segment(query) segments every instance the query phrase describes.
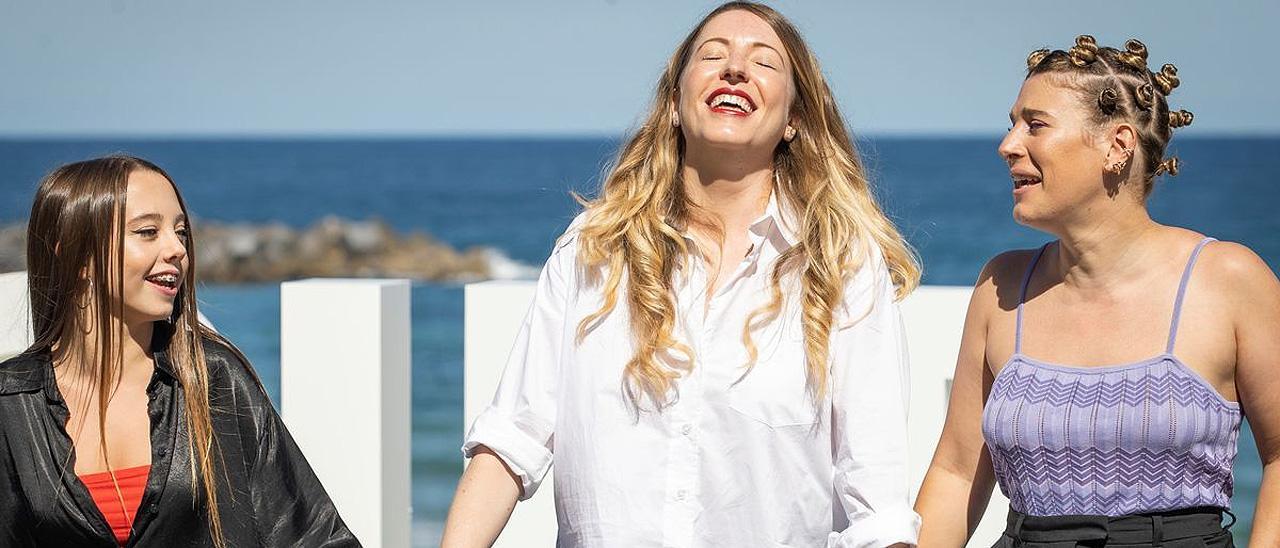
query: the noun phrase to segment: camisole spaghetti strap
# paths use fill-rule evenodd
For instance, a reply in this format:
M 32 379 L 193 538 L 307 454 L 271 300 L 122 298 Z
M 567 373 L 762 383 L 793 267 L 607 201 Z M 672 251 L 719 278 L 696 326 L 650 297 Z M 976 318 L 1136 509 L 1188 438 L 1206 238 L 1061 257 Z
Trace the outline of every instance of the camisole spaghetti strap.
M 1142 361 L 1105 367 L 1080 367 L 1035 360 L 1022 353 L 1024 302 L 1033 271 L 1048 244 L 1037 252 L 1025 273 L 1016 314 L 1015 351 L 994 380 L 983 413 L 983 432 L 998 483 L 1015 511 L 1034 516 L 1077 515 L 1122 516 L 1197 507 L 1229 508 L 1233 487 L 1232 468 L 1241 421 L 1240 405 L 1226 400 L 1210 384 L 1173 354 L 1183 302 L 1195 262 L 1210 238 L 1205 238 L 1192 250 L 1177 288 L 1165 352 Z

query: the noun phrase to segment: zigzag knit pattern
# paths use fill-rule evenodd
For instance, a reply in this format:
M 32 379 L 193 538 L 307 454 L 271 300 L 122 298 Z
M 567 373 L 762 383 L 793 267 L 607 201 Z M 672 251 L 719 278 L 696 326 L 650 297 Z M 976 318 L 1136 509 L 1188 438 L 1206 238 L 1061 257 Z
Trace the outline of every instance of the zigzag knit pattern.
M 1168 354 L 1122 367 L 1079 368 L 1040 363 L 1016 354 L 995 379 L 983 415 L 983 431 L 999 484 L 1015 510 L 1030 515 L 1124 515 L 1202 506 L 1229 507 L 1233 486 L 1231 466 L 1234 459 L 1241 418 L 1238 405 L 1224 400 L 1212 387 L 1173 356 Z

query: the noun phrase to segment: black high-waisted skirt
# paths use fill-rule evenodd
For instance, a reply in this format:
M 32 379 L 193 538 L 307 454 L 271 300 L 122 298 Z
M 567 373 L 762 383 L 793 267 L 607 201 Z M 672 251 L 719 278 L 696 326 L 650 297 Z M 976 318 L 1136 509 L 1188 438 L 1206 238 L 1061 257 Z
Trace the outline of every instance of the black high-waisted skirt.
M 1029 516 L 1010 510 L 1005 532 L 991 548 L 1234 548 L 1232 534 L 1222 523 L 1222 508 L 1192 508 L 1155 514 L 1133 515 L 1119 517 L 1097 516 Z

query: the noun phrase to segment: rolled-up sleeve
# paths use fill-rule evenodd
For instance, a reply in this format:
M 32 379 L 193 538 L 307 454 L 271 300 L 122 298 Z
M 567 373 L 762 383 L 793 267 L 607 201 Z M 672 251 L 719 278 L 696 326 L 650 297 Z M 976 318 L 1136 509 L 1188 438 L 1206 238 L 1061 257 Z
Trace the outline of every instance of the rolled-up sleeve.
M 834 490 L 847 520 L 847 528 L 830 534 L 827 545 L 832 548 L 881 548 L 898 543 L 916 545 L 921 519 L 910 507 L 908 472 L 907 412 L 908 408 L 908 359 L 905 335 L 891 280 L 882 257 L 876 251 L 846 288 L 844 320 L 833 330 L 831 339 L 834 478 Z
M 562 348 L 572 333 L 566 333 L 565 313 L 567 296 L 575 270 L 574 237 L 565 235 L 541 271 L 533 301 L 520 329 L 492 403 L 474 422 L 462 448 L 464 455 L 469 458 L 479 446 L 485 446 L 497 454 L 520 479 L 522 487 L 521 501 L 532 497 L 551 466 L 554 429 L 556 418 L 556 389 Z

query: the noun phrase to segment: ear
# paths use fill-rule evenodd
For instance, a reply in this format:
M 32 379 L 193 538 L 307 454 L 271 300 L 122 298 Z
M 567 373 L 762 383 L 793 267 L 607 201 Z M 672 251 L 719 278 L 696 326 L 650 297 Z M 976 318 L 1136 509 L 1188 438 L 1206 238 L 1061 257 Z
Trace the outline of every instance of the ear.
M 1112 166 L 1126 164 L 1134 158 L 1139 141 L 1138 134 L 1132 124 L 1122 123 L 1114 127 L 1110 133 L 1104 169 L 1108 169 Z

